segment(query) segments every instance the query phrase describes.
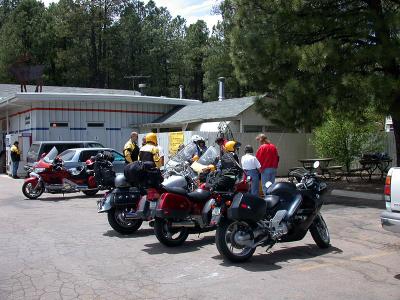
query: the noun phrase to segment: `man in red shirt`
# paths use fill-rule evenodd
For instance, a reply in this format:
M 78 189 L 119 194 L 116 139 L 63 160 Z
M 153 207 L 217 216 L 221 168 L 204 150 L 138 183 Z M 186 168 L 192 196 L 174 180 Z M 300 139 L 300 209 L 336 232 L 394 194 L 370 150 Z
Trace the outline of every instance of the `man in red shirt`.
M 279 161 L 279 157 L 277 149 L 275 145 L 270 142 L 264 134 L 259 134 L 255 139 L 261 144 L 257 151 L 256 156 L 261 165 L 260 172 L 261 174 L 262 188 L 265 196 L 267 190 L 264 183 L 268 182 L 274 183 L 277 171 Z

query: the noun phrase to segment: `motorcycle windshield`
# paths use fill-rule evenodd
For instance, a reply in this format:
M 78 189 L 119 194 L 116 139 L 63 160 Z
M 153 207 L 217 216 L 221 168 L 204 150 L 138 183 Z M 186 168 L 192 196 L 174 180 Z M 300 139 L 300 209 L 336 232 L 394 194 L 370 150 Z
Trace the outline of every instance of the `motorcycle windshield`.
M 58 154 L 58 151 L 56 147 L 53 147 L 47 154 L 43 159 L 46 163 L 52 163 L 52 162 Z
M 214 146 L 210 146 L 204 153 L 197 162 L 202 165 L 205 165 L 216 164 L 219 154 L 219 150 Z
M 166 165 L 166 170 L 170 167 L 174 167 L 179 164 L 182 164 L 186 162 L 189 162 L 196 153 L 197 152 L 196 145 L 193 143 L 189 143 L 182 149 L 173 157 L 170 159 Z

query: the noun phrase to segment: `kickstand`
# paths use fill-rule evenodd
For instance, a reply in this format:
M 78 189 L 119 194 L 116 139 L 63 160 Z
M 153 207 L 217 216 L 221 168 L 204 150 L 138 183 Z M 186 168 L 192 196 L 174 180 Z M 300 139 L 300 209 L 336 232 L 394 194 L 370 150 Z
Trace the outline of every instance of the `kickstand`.
M 272 245 L 268 245 L 265 251 L 271 253 L 273 253 L 268 251 L 274 246 Z

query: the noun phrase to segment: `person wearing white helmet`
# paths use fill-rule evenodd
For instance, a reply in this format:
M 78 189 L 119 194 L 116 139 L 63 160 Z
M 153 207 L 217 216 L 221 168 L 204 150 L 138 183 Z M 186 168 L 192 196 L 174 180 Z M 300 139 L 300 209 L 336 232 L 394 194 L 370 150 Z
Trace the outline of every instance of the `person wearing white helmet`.
M 205 144 L 205 140 L 202 136 L 198 135 L 193 135 L 191 138 L 191 142 L 193 142 L 196 146 L 196 153 L 193 155 L 197 155 L 199 158 L 207 149 L 207 148 Z

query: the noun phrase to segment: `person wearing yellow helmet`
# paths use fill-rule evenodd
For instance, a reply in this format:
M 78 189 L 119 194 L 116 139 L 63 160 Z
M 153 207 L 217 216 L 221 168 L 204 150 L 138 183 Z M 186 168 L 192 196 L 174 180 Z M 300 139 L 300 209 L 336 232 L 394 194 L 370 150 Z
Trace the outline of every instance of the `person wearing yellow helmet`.
M 221 157 L 221 169 L 228 169 L 235 168 L 238 166 L 239 160 L 238 156 L 236 153 L 239 148 L 241 145 L 241 143 L 234 141 L 229 141 L 225 143 L 224 148 L 224 153 Z
M 161 161 L 159 152 L 159 148 L 157 146 L 157 135 L 154 133 L 149 133 L 145 136 L 145 140 L 146 144 L 140 148 L 139 155 L 139 157 L 140 161 L 145 162 L 154 162 L 157 168 L 161 168 Z

